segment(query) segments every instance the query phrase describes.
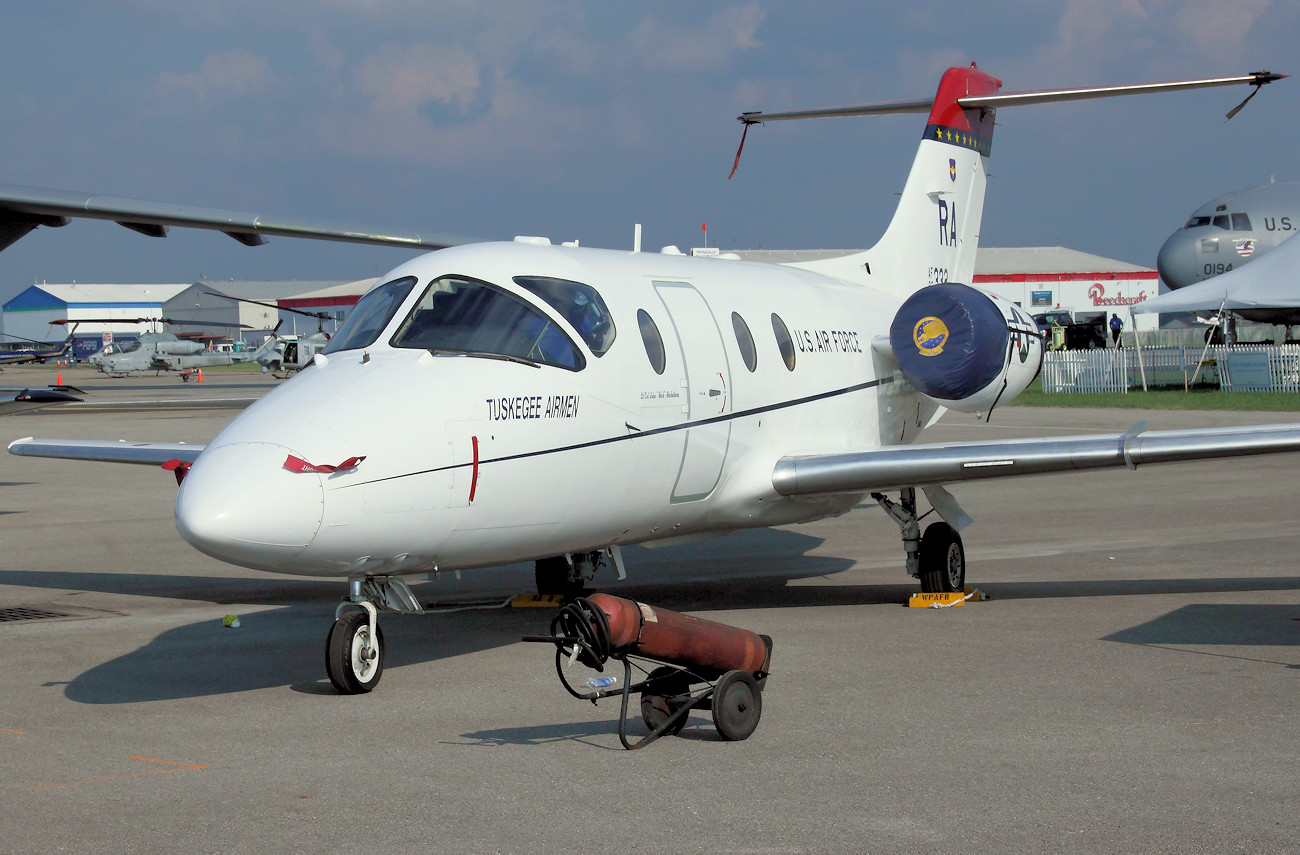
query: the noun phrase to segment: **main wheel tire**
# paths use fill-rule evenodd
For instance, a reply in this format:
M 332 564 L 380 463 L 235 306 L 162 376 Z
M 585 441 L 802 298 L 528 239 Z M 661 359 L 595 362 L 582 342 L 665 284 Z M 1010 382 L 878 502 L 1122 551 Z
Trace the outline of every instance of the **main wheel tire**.
M 641 710 L 643 721 L 651 731 L 658 729 L 669 717 L 680 709 L 684 702 L 674 702 L 674 699 L 687 694 L 690 689 L 690 680 L 677 669 L 665 666 L 653 670 L 647 677 L 647 682 L 652 682 L 653 686 L 641 692 Z M 685 715 L 666 730 L 664 735 L 675 735 L 683 729 L 688 719 Z
M 564 555 L 535 561 L 535 579 L 538 595 L 559 595 L 569 602 L 585 593 L 585 584 L 582 579 L 575 580 L 571 578 L 571 565 Z
M 334 622 L 327 637 L 325 658 L 327 673 L 331 682 L 341 694 L 358 694 L 371 692 L 379 681 L 383 671 L 385 651 L 382 629 L 376 626 L 376 636 L 374 640 L 377 655 L 372 659 L 367 659 L 362 654 L 369 636 L 369 617 L 365 610 L 347 612 Z
M 712 700 L 712 717 L 719 734 L 727 741 L 739 741 L 748 738 L 756 729 L 761 715 L 762 703 L 761 693 L 752 674 L 742 671 L 727 671 L 716 683 Z
M 920 547 L 920 579 L 923 593 L 945 593 L 962 591 L 965 583 L 965 564 L 964 549 L 959 534 L 946 522 L 935 522 L 928 527 L 922 537 Z

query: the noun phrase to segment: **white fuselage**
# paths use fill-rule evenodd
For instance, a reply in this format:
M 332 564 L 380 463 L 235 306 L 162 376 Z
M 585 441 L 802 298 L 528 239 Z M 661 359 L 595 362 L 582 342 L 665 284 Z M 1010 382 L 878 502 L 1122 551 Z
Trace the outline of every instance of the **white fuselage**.
M 772 469 L 781 456 L 867 448 L 912 440 L 938 409 L 900 378 L 890 360 L 872 352 L 872 339 L 885 335 L 903 297 L 798 269 L 729 260 L 507 243 L 473 245 L 427 254 L 395 270 L 381 282 L 414 275 L 417 284 L 371 346 L 332 352 L 239 415 L 206 447 L 182 484 L 176 507 L 177 528 L 200 551 L 234 563 L 278 572 L 351 577 L 480 567 L 603 548 L 802 521 L 845 512 L 860 496 L 789 500 L 772 489 Z M 578 344 L 586 365 L 580 369 L 394 347 L 388 344 L 427 284 L 449 274 L 481 280 L 536 307 Z M 561 314 L 511 281 L 522 274 L 589 284 L 605 301 L 617 334 L 606 352 L 596 357 Z M 650 316 L 663 340 L 663 372 L 657 373 L 643 341 L 638 312 Z M 289 454 L 323 467 L 364 456 L 357 466 L 331 473 L 293 471 L 284 465 Z M 745 321 L 754 343 L 754 368 L 748 368 L 732 313 Z M 773 315 L 789 330 L 794 366 L 789 369 L 778 344 Z

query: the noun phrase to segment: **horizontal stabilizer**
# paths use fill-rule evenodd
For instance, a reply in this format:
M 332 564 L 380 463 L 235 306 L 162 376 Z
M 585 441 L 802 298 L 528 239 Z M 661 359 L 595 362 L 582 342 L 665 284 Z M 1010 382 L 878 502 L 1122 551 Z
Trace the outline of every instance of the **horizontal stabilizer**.
M 9 452 L 14 455 L 160 466 L 172 460 L 179 460 L 192 463 L 206 447 L 201 444 L 49 439 L 29 438 L 10 442 Z
M 1082 100 L 1140 94 L 1150 94 L 1174 91 L 1245 84 L 1259 87 L 1289 76 L 1265 71 L 1238 76 L 1104 86 L 1035 90 L 1017 92 L 985 94 L 956 98 L 956 104 L 963 109 L 985 109 Z M 915 113 L 930 112 L 933 102 L 931 98 L 924 100 L 888 102 L 807 110 L 765 113 L 757 111 L 745 113 L 736 118 L 746 124 L 798 119 Z
M 1134 468 L 1139 465 L 1300 451 L 1300 424 L 1288 424 L 1144 432 L 1139 430 L 1118 434 L 887 447 L 867 451 L 781 458 L 776 464 L 772 478 L 775 491 L 786 496 L 855 493 L 948 484 L 966 481 L 1122 466 Z

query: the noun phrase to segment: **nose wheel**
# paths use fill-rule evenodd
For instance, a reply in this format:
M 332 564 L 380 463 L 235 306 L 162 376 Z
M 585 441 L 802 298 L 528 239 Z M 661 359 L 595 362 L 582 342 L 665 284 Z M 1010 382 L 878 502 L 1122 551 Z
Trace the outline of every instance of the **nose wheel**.
M 359 694 L 371 692 L 379 681 L 383 671 L 385 650 L 382 631 L 373 619 L 373 613 L 369 608 L 345 612 L 335 620 L 326 639 L 325 663 L 330 682 L 343 694 Z

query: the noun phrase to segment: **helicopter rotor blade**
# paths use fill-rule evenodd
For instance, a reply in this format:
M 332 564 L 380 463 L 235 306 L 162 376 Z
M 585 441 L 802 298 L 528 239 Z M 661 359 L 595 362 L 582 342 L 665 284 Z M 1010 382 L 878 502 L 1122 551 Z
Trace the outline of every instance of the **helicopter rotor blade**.
M 334 316 L 330 314 L 321 312 L 313 312 L 279 305 L 275 303 L 231 296 L 207 290 L 206 294 L 240 302 L 244 302 L 315 318 L 319 320 L 333 320 Z

